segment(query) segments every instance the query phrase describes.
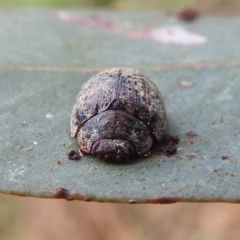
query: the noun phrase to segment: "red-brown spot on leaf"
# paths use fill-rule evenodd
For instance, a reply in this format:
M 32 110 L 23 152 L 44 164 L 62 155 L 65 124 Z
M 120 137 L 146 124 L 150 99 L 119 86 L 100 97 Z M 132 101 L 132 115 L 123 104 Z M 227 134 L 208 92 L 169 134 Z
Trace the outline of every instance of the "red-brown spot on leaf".
M 193 144 L 194 142 L 194 140 L 198 135 L 191 131 L 190 131 L 185 134 L 187 137 L 190 143 Z
M 152 204 L 156 203 L 165 204 L 177 203 L 179 201 L 178 198 L 170 197 L 158 197 L 160 198 L 155 198 L 147 200 L 147 203 L 154 203 Z
M 189 154 L 185 156 L 190 160 L 194 159 L 196 156 L 192 154 Z
M 199 18 L 200 13 L 197 9 L 189 8 L 185 8 L 181 10 L 180 10 L 177 15 L 178 19 L 182 20 L 183 21 L 192 21 L 196 19 L 198 16 Z

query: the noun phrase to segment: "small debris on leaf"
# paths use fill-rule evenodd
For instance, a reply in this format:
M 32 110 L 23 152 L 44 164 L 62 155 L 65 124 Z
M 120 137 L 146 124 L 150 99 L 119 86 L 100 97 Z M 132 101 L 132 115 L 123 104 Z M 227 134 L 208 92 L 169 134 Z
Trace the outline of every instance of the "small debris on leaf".
M 228 158 L 228 156 L 223 156 L 225 155 L 221 156 L 222 160 L 227 160 Z
M 26 121 L 23 121 L 22 123 L 22 127 L 26 127 L 27 123 L 26 125 Z
M 190 160 L 194 159 L 196 156 L 192 154 L 189 154 L 185 156 Z
M 36 141 L 33 142 L 34 145 L 38 145 L 38 142 Z
M 69 160 L 79 160 L 81 157 L 78 151 L 72 150 L 68 153 L 68 156 Z
M 30 147 L 25 149 L 27 150 L 25 151 L 30 151 L 34 150 Z
M 66 147 L 70 147 L 69 146 L 67 143 L 63 142 L 62 141 L 62 146 Z
M 57 160 L 57 164 L 60 165 L 61 163 L 61 161 L 59 160 Z
M 50 119 L 48 118 L 53 118 L 53 115 L 50 113 L 48 113 L 44 116 L 46 116 L 46 118 Z
M 176 153 L 177 152 L 177 148 L 176 146 L 179 142 L 179 138 L 180 137 L 169 134 L 165 134 L 159 143 L 155 144 L 154 148 L 153 149 L 153 154 L 162 155 L 170 156 Z
M 192 145 L 194 142 L 194 140 L 198 135 L 191 131 L 190 131 L 185 134 L 188 138 L 189 141 Z
M 192 8 L 184 8 L 180 10 L 177 14 L 178 19 L 184 21 L 192 21 L 198 18 L 200 14 L 201 13 L 197 10 Z
M 219 172 L 219 169 L 214 169 L 213 172 Z
M 19 146 L 18 144 L 18 149 L 22 149 L 23 147 L 24 146 L 20 144 Z
M 181 87 L 187 88 L 191 88 L 193 85 L 193 83 L 192 82 L 184 81 L 180 81 L 179 84 Z

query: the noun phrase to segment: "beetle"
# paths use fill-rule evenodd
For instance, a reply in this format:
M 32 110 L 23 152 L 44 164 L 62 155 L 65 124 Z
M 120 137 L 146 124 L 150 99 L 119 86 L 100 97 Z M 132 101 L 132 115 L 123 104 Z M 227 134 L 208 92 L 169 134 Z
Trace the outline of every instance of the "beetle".
M 77 97 L 76 102 L 73 108 L 71 118 L 71 136 L 77 138 L 81 153 L 84 154 L 91 154 L 99 156 L 102 160 L 113 162 L 127 162 L 137 157 L 147 154 L 152 147 L 155 141 L 160 141 L 166 129 L 166 112 L 162 96 L 155 84 L 147 77 L 138 71 L 127 68 L 113 68 L 99 73 L 95 75 L 83 85 Z

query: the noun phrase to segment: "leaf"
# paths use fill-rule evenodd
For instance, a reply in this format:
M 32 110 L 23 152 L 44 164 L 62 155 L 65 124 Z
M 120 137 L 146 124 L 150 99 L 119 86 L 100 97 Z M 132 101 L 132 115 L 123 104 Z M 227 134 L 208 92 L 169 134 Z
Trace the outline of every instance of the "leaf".
M 1 11 L 0 78 L 0 173 L 1 177 L 0 191 L 4 193 L 45 198 L 59 198 L 98 201 L 141 203 L 168 203 L 184 201 L 213 201 L 240 202 L 239 184 L 240 150 L 239 93 L 240 89 L 239 68 L 240 64 L 239 53 L 239 39 L 236 34 L 239 18 L 202 17 L 194 23 L 187 24 L 179 22 L 174 24 L 207 37 L 208 41 L 201 45 L 179 46 L 157 43 L 151 36 L 152 29 L 172 25 L 166 16 L 157 12 L 141 13 L 137 12 L 83 11 L 67 12 L 82 17 L 80 22 L 60 18 L 59 13 L 52 11 L 23 10 L 19 11 Z M 117 66 L 134 68 L 140 70 L 152 79 L 162 91 L 168 114 L 168 132 L 180 136 L 179 152 L 171 157 L 152 155 L 127 165 L 114 165 L 102 162 L 90 156 L 83 157 L 78 161 L 69 161 L 67 155 L 69 151 L 77 148 L 76 140 L 69 137 L 71 111 L 77 95 L 83 83 L 100 70 Z M 106 19 L 111 22 L 110 27 L 105 27 Z

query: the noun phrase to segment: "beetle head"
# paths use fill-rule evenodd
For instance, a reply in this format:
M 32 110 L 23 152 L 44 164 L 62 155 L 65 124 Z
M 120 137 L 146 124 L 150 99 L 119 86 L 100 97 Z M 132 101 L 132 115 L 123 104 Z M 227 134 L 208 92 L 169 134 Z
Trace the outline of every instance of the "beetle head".
M 135 157 L 136 157 L 136 153 L 134 148 L 132 144 L 127 141 L 116 139 L 101 139 L 97 141 L 92 145 L 91 153 L 100 157 L 102 160 L 115 163 L 122 163 L 127 162 L 131 160 Z

